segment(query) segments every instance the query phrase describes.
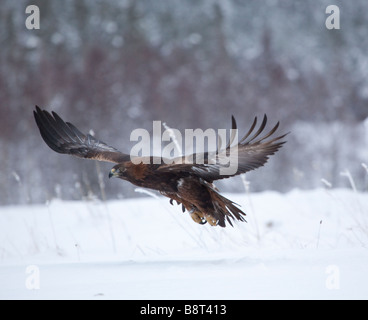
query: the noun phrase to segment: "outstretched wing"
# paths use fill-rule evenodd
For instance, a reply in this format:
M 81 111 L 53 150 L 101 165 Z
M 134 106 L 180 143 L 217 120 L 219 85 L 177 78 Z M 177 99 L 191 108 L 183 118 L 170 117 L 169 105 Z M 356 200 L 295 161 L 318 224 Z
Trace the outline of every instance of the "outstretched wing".
M 254 133 L 257 123 L 257 116 L 251 127 L 245 136 L 234 146 L 233 143 L 236 136 L 237 125 L 234 117 L 232 117 L 232 135 L 227 145 L 222 151 L 220 146 L 215 152 L 198 153 L 173 159 L 173 164 L 162 165 L 158 170 L 167 171 L 186 172 L 195 174 L 210 182 L 220 179 L 226 178 L 244 173 L 255 169 L 265 164 L 270 156 L 277 152 L 282 145 L 287 141 L 281 141 L 287 134 L 276 137 L 272 139 L 268 139 L 275 133 L 279 126 L 278 122 L 266 135 L 259 137 L 266 127 L 267 121 L 267 116 L 265 115 L 261 124 L 257 131 Z M 222 173 L 222 169 L 226 168 L 229 163 L 235 163 L 237 166 L 231 174 Z
M 109 162 L 118 163 L 129 160 L 131 156 L 125 154 L 97 139 L 89 134 L 86 135 L 79 131 L 75 126 L 68 122 L 64 122 L 57 113 L 54 112 L 50 113 L 37 107 L 34 113 L 35 120 L 41 135 L 46 144 L 53 150 L 59 153 L 68 154 L 82 158 Z

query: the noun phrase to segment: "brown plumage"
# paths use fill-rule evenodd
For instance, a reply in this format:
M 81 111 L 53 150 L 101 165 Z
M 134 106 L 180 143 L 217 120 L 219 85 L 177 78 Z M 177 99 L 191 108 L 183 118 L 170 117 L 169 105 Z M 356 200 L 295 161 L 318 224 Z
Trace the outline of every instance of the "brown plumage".
M 286 141 L 280 141 L 287 135 L 282 135 L 268 140 L 277 130 L 279 122 L 265 136 L 258 138 L 264 130 L 268 119 L 265 115 L 259 129 L 254 133 L 257 122 L 257 117 L 246 135 L 235 145 L 237 149 L 237 167 L 235 173 L 221 174 L 220 171 L 224 166 L 223 158 L 232 154 L 234 135 L 223 150 L 219 147 L 215 152 L 198 153 L 172 159 L 172 165 L 165 159 L 158 164 L 150 157 L 149 165 L 135 160 L 133 164 L 129 155 L 123 153 L 88 134 L 84 134 L 69 122 L 65 122 L 54 112 L 50 113 L 37 107 L 34 113 L 35 120 L 43 139 L 50 148 L 57 152 L 71 155 L 82 158 L 116 163 L 109 173 L 109 177 L 116 177 L 128 181 L 137 186 L 156 190 L 170 199 L 170 203 L 173 204 L 173 200 L 182 205 L 183 212 L 187 210 L 195 222 L 202 224 L 207 222 L 211 225 L 225 227 L 226 220 L 232 226 L 232 218 L 243 222 L 245 214 L 235 203 L 221 195 L 213 184 L 213 181 L 241 174 L 262 166 L 267 162 L 269 156 L 275 153 Z M 232 129 L 236 129 L 236 121 L 232 116 Z M 202 162 L 196 161 L 201 158 Z

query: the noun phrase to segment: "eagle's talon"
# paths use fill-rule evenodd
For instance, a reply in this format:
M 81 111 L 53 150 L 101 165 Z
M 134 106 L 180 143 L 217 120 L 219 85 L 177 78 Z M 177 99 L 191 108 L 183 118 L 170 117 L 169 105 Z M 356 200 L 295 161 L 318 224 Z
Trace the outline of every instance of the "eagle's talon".
M 196 208 L 192 208 L 189 213 L 194 222 L 199 223 L 197 224 L 203 225 L 207 223 L 207 221 L 203 216 L 202 212 L 198 211 Z
M 217 226 L 218 222 L 218 220 L 209 215 L 204 215 L 206 216 L 202 219 L 204 219 L 212 226 Z

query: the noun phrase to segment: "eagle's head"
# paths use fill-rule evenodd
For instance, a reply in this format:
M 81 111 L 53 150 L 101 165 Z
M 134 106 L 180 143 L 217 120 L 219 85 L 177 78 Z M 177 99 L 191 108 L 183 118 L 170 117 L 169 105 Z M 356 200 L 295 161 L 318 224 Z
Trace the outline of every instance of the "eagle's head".
M 116 165 L 110 170 L 109 174 L 109 178 L 114 177 L 122 179 L 124 179 L 126 178 L 126 174 L 125 176 L 126 169 L 124 165 L 120 164 Z

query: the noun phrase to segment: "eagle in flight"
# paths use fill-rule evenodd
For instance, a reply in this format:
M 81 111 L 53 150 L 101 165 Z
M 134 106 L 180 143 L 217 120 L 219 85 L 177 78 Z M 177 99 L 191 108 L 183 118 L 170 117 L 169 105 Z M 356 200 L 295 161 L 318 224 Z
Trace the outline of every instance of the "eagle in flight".
M 191 217 L 196 223 L 203 224 L 207 222 L 211 225 L 225 227 L 227 222 L 232 226 L 232 220 L 244 221 L 245 213 L 239 208 L 237 204 L 221 195 L 213 183 L 216 180 L 226 178 L 244 173 L 264 165 L 270 156 L 274 154 L 287 141 L 282 141 L 286 134 L 269 139 L 279 127 L 279 122 L 268 132 L 261 137 L 267 122 L 266 114 L 256 132 L 257 118 L 255 118 L 251 127 L 244 137 L 236 143 L 237 169 L 231 174 L 220 174 L 224 164 L 223 157 L 230 155 L 234 138 L 232 135 L 224 150 L 219 148 L 214 152 L 197 153 L 158 163 L 157 161 L 148 161 L 142 158 L 141 162 L 131 159 L 130 155 L 121 152 L 89 134 L 84 134 L 69 122 L 65 122 L 57 113 L 41 110 L 37 105 L 34 114 L 35 120 L 44 141 L 51 149 L 58 153 L 69 154 L 81 158 L 116 163 L 109 173 L 109 178 L 114 177 L 126 180 L 137 186 L 156 190 L 170 199 L 171 204 L 175 201 L 182 206 L 183 212 L 188 211 Z M 237 126 L 234 117 L 232 117 L 232 130 L 236 130 Z M 203 159 L 197 163 L 192 158 Z

